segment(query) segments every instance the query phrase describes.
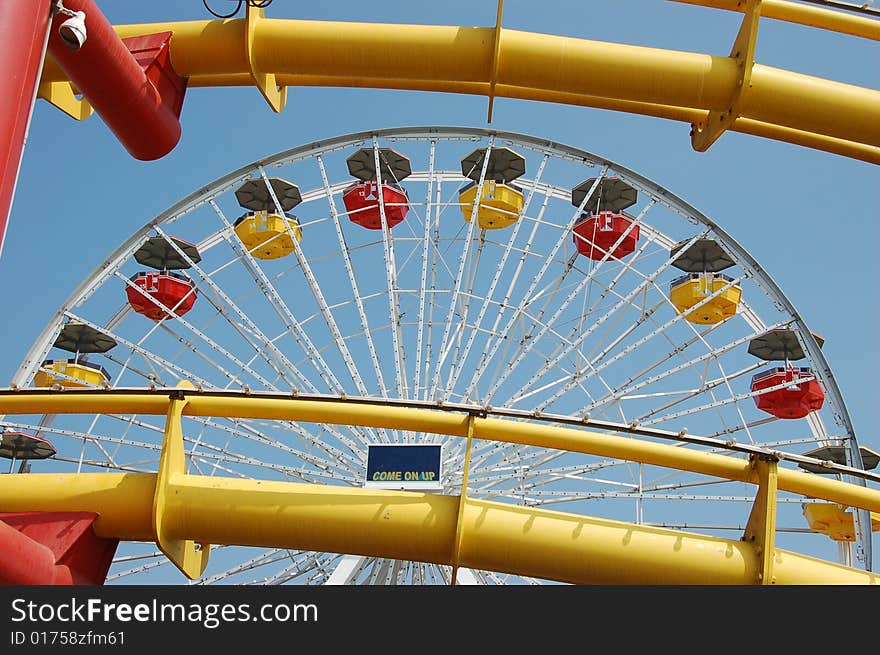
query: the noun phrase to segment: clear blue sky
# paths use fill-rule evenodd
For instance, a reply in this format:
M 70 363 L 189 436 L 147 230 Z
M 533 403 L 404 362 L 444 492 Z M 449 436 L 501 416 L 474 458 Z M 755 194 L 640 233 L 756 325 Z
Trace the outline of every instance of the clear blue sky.
M 182 114 L 183 136 L 170 155 L 150 163 L 132 159 L 97 115 L 79 124 L 41 100 L 35 109 L 0 265 L 6 322 L 0 365 L 0 385 L 9 380 L 34 339 L 71 292 L 121 241 L 171 204 L 223 174 L 272 153 L 340 134 L 393 126 L 446 125 L 488 127 L 542 137 L 590 151 L 644 175 L 696 206 L 744 246 L 776 281 L 812 329 L 825 337 L 824 351 L 840 387 L 861 444 L 880 450 L 880 436 L 875 428 L 876 374 L 880 364 L 876 342 L 880 187 L 880 167 L 840 156 L 738 133 L 726 133 L 704 154 L 691 150 L 687 124 L 629 114 L 544 103 L 496 99 L 493 123 L 488 126 L 486 97 L 361 89 L 290 88 L 285 112 L 274 115 L 255 88 L 195 89 L 188 91 Z M 662 0 L 598 0 L 583 2 L 507 0 L 503 25 L 516 29 L 726 56 L 740 24 L 741 15 Z M 880 50 L 876 42 L 763 19 L 759 32 L 756 62 L 875 89 L 880 88 Z M 496 3 L 453 0 L 437 3 L 383 1 L 310 3 L 275 0 L 266 12 L 270 17 L 379 22 L 490 26 L 495 23 Z M 113 24 L 212 18 L 199 0 L 149 0 L 136 3 L 99 3 Z M 212 0 L 212 6 L 227 9 L 227 0 Z

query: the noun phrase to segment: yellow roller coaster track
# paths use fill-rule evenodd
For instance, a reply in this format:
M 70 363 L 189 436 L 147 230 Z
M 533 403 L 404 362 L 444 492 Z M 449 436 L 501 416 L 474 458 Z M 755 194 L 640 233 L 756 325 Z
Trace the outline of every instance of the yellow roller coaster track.
M 495 96 L 594 107 L 670 119 L 690 124 L 692 147 L 703 152 L 727 129 L 826 151 L 869 162 L 880 163 L 880 91 L 796 73 L 755 63 L 753 55 L 761 16 L 849 34 L 861 38 L 880 40 L 880 19 L 780 0 L 677 0 L 691 4 L 743 12 L 743 23 L 727 57 L 518 31 L 501 27 L 503 2 L 499 2 L 495 27 L 413 25 L 274 19 L 264 17 L 263 10 L 249 6 L 244 19 L 173 22 L 115 26 L 121 37 L 172 31 L 170 50 L 174 70 L 188 79 L 188 87 L 257 86 L 275 112 L 284 109 L 288 86 L 370 87 L 484 95 L 489 98 L 489 120 Z M 85 118 L 92 112 L 85 101 L 77 99 L 60 68 L 49 58 L 43 70 L 40 95 L 76 118 Z
M 448 408 L 324 398 L 319 400 L 244 393 L 167 389 L 154 391 L 108 390 L 63 391 L 21 390 L 0 394 L 0 412 L 11 414 L 51 413 L 78 414 L 136 412 L 167 417 L 158 473 L 54 474 L 9 474 L 0 479 L 0 505 L 7 511 L 90 511 L 100 514 L 94 528 L 99 536 L 152 541 L 190 578 L 200 577 L 207 563 L 211 544 L 247 545 L 357 554 L 507 572 L 572 583 L 597 584 L 880 584 L 880 575 L 774 548 L 777 490 L 880 513 L 880 491 L 779 466 L 772 451 L 753 453 L 747 458 L 703 452 L 626 436 Z M 459 496 L 191 475 L 186 473 L 181 416 L 241 417 L 391 428 L 460 437 L 512 443 L 598 455 L 694 472 L 757 485 L 755 501 L 742 539 L 736 540 L 469 498 L 465 480 Z

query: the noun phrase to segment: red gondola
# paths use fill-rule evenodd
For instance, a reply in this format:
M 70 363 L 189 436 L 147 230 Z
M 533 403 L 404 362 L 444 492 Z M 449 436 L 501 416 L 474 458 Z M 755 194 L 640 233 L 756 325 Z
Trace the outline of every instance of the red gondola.
M 381 230 L 382 225 L 377 186 L 375 179 L 357 182 L 348 187 L 343 194 L 343 202 L 348 213 L 351 221 L 368 229 Z M 390 229 L 403 221 L 408 211 L 408 197 L 404 189 L 397 184 L 382 182 L 381 187 L 387 225 Z
M 580 253 L 594 260 L 601 260 L 605 255 L 631 226 L 633 221 L 627 214 L 608 211 L 602 211 L 596 214 L 586 214 L 584 219 L 575 225 L 573 229 L 573 240 Z M 619 245 L 608 255 L 608 259 L 620 259 L 634 252 L 639 238 L 639 225 L 631 228 Z
M 169 314 L 160 307 L 159 303 L 172 310 L 180 317 L 192 308 L 197 298 L 197 294 L 192 281 L 180 274 L 168 271 L 154 271 L 150 272 L 140 272 L 131 277 L 132 282 L 151 298 L 146 297 L 136 289 L 126 285 L 126 293 L 130 304 L 135 311 L 155 321 L 159 321 L 169 318 Z M 150 298 L 156 299 L 153 303 Z
M 807 367 L 788 366 L 790 367 L 775 367 L 755 375 L 752 379 L 751 388 L 753 392 L 784 384 L 787 386 L 753 397 L 758 408 L 774 416 L 784 419 L 799 419 L 814 411 L 820 410 L 824 402 L 824 393 L 818 381 L 813 377 L 812 370 Z

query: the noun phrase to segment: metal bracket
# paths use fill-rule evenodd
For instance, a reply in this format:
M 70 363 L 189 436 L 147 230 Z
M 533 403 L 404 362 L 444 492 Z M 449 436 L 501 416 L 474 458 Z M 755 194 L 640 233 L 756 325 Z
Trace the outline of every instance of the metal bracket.
M 259 70 L 256 65 L 254 54 L 254 50 L 256 26 L 260 19 L 265 17 L 264 9 L 247 3 L 246 9 L 245 28 L 245 39 L 246 57 L 248 64 L 251 78 L 262 94 L 274 112 L 279 113 L 285 108 L 287 97 L 287 87 L 278 86 L 275 73 L 266 73 Z
M 169 537 L 165 520 L 167 503 L 174 492 L 171 488 L 176 478 L 186 474 L 185 457 L 181 421 L 182 411 L 188 400 L 180 393 L 172 394 L 167 415 L 153 506 L 153 525 L 158 547 L 189 579 L 196 579 L 201 576 L 207 565 L 210 553 L 210 545 L 203 544 L 196 545 L 194 541 Z M 181 388 L 194 388 L 193 384 L 182 380 L 177 386 Z
M 472 414 L 468 416 L 467 443 L 463 467 L 462 483 L 456 528 L 456 532 L 454 544 L 454 551 L 452 557 L 452 565 L 451 586 L 456 586 L 459 567 L 459 557 L 462 535 L 462 526 L 467 497 L 467 488 L 471 458 L 474 432 L 474 424 L 475 418 Z
M 494 30 L 494 39 L 489 81 L 488 106 L 487 124 L 492 122 L 493 109 L 495 96 L 495 90 L 499 60 L 500 45 L 502 28 L 503 0 L 498 0 L 496 23 Z
M 692 146 L 695 151 L 704 152 L 728 129 L 739 116 L 744 96 L 751 83 L 751 76 L 761 8 L 761 0 L 738 0 L 735 10 L 744 11 L 744 18 L 729 56 L 736 61 L 738 66 L 738 77 L 727 111 L 711 110 L 703 121 L 692 124 L 691 137 Z
M 777 482 L 777 458 L 751 455 L 751 467 L 756 471 L 758 478 L 758 489 L 742 541 L 753 544 L 755 553 L 759 558 L 758 584 L 766 585 L 775 584 L 774 569 L 776 517 Z
M 81 121 L 90 117 L 94 113 L 93 106 L 84 98 L 78 98 L 74 93 L 72 83 L 65 81 L 48 82 L 42 81 L 38 87 L 38 96 L 56 107 L 75 120 Z

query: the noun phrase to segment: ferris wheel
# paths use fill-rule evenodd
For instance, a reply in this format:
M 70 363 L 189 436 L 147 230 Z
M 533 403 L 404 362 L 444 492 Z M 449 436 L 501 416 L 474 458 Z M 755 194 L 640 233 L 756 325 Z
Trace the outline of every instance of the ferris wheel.
M 111 253 L 65 302 L 26 354 L 12 381 L 12 387 L 114 389 L 191 387 L 207 393 L 231 392 L 350 403 L 373 408 L 418 408 L 629 435 L 690 449 L 745 457 L 755 447 L 778 454 L 781 466 L 866 485 L 846 472 L 876 467 L 878 454 L 859 445 L 839 389 L 821 350 L 823 344 L 748 251 L 694 207 L 663 187 L 599 155 L 534 137 L 475 128 L 424 127 L 388 129 L 342 136 L 268 156 L 207 184 L 152 219 Z M 466 483 L 469 497 L 736 539 L 746 526 L 755 488 L 737 481 L 625 460 L 482 438 L 467 449 L 463 440 L 413 428 L 249 418 L 183 417 L 186 468 L 200 475 L 458 494 Z M 194 583 L 261 584 L 449 584 L 450 566 L 359 554 L 231 545 L 215 547 L 206 572 Z M 39 472 L 157 471 L 162 447 L 162 422 L 133 411 L 86 416 L 55 414 L 4 417 L 5 430 L 51 442 L 54 456 L 31 464 Z M 776 542 L 780 548 L 871 570 L 871 515 L 793 493 L 779 493 Z M 186 580 L 153 543 L 121 543 L 106 582 L 128 584 L 174 583 Z M 547 581 L 497 570 L 464 569 L 456 573 L 459 584 L 540 583 Z

